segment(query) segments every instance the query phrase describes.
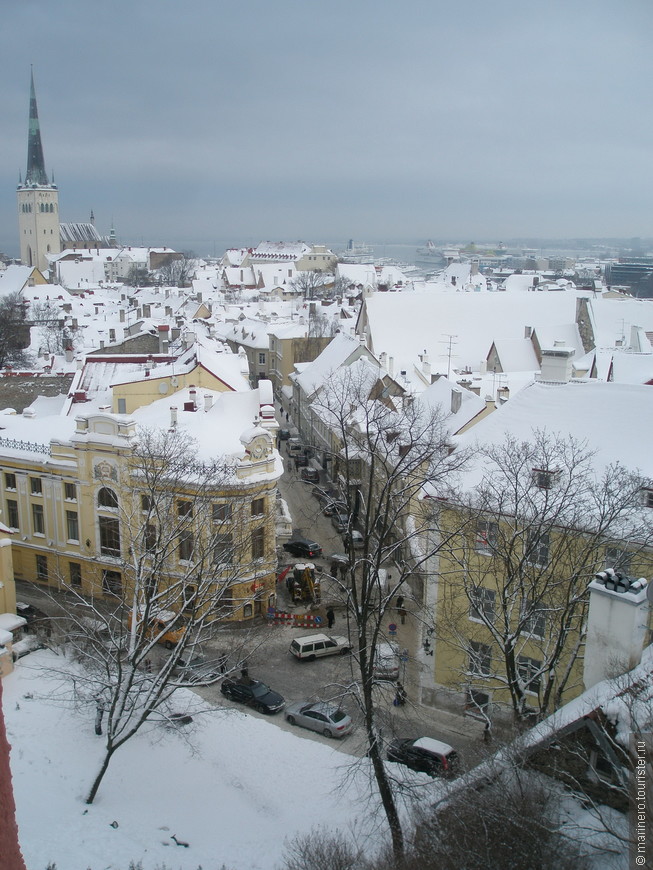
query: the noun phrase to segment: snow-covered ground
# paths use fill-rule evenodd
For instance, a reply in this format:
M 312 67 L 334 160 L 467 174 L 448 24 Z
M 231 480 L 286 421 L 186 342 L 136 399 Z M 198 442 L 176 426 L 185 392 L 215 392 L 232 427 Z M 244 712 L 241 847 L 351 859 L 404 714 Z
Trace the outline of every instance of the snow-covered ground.
M 92 711 L 75 712 L 68 701 L 66 685 L 47 678 L 45 668 L 54 661 L 54 653 L 43 650 L 19 660 L 15 672 L 3 680 L 3 706 L 9 741 L 21 845 L 29 870 L 43 870 L 53 861 L 59 870 L 127 870 L 130 861 L 142 861 L 143 870 L 153 870 L 163 864 L 172 870 L 222 870 L 269 870 L 280 865 L 285 839 L 321 826 L 372 838 L 374 850 L 383 838 L 383 828 L 369 784 L 367 762 L 362 759 L 352 776 L 352 757 L 339 750 L 277 728 L 274 724 L 242 712 L 213 709 L 197 714 L 191 727 L 171 730 L 159 723 L 136 736 L 115 754 L 93 806 L 85 805 L 85 796 L 98 769 L 103 752 L 103 738 L 95 736 Z M 190 845 L 177 847 L 171 835 Z

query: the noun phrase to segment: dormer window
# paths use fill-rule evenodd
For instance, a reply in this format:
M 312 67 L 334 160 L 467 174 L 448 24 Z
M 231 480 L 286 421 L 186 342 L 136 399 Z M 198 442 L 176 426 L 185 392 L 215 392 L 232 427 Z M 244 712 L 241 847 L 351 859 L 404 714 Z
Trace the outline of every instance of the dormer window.
M 551 489 L 556 483 L 560 476 L 560 472 L 556 470 L 542 469 L 532 469 L 532 481 L 534 485 L 541 489 Z

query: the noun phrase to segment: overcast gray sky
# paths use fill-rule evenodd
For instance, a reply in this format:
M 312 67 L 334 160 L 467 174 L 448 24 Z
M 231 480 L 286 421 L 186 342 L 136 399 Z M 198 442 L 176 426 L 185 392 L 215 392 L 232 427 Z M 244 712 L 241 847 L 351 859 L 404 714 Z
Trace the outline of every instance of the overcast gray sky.
M 116 0 L 103 4 L 79 0 L 2 2 L 2 157 L 0 169 L 0 251 L 18 255 L 15 186 L 26 165 L 30 67 L 33 63 L 46 164 L 59 186 L 61 220 L 87 220 L 93 208 L 99 232 L 108 233 L 112 220 L 121 241 L 168 245 L 202 254 L 260 240 L 418 242 L 430 238 L 488 241 L 514 237 L 653 237 L 653 114 L 651 107 L 653 4 L 648 0 L 520 0 L 387 0 Z

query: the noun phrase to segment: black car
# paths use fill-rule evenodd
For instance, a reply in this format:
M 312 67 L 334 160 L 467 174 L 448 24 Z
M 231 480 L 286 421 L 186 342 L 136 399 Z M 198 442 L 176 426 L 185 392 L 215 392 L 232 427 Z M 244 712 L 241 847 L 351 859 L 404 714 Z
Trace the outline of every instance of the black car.
M 460 770 L 460 760 L 457 752 L 449 744 L 427 737 L 411 739 L 407 738 L 393 740 L 388 747 L 387 754 L 388 760 L 399 762 L 416 771 L 426 773 L 432 776 L 452 777 Z
M 271 714 L 281 711 L 285 705 L 284 698 L 265 684 L 256 680 L 251 680 L 244 682 L 225 679 L 221 686 L 221 693 L 227 698 L 247 705 L 263 713 Z
M 299 538 L 295 538 L 283 544 L 283 549 L 292 555 L 311 558 L 318 557 L 322 554 L 322 547 L 317 543 L 310 540 Z
M 290 430 L 288 429 L 280 429 L 278 434 L 279 440 L 289 440 L 291 436 Z

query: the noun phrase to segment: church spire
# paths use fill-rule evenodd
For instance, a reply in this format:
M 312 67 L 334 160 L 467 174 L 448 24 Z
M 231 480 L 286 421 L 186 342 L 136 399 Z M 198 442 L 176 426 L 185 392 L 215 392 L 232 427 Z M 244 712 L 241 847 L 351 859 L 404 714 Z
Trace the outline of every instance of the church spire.
M 27 171 L 25 178 L 25 185 L 50 186 L 45 169 L 43 150 L 42 146 L 36 99 L 34 84 L 33 69 L 31 69 L 31 78 L 29 120 L 28 149 Z

